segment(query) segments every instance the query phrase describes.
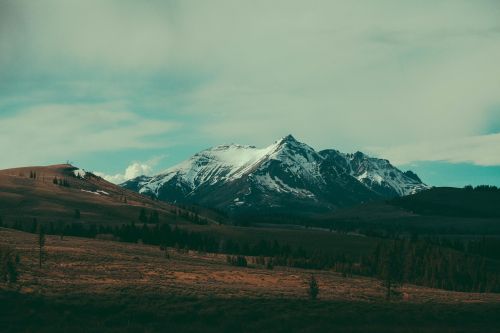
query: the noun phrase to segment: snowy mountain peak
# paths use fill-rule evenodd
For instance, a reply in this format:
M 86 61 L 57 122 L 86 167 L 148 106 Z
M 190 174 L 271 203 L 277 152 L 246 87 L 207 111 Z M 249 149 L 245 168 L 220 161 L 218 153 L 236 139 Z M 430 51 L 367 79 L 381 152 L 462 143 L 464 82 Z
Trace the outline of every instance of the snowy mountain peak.
M 317 152 L 307 144 L 297 141 L 291 134 L 264 148 L 237 144 L 221 145 L 199 152 L 188 160 L 177 165 L 154 177 L 139 177 L 123 184 L 124 187 L 168 201 L 195 203 L 230 211 L 245 209 L 286 209 L 291 202 L 294 210 L 303 205 L 307 209 L 332 209 L 373 199 L 406 195 L 428 188 L 413 172 L 404 173 L 385 160 L 370 157 L 360 152 L 345 154 L 333 149 Z
M 277 141 L 281 143 L 292 142 L 290 143 L 298 142 L 292 134 L 290 134 L 284 137 L 279 140 Z

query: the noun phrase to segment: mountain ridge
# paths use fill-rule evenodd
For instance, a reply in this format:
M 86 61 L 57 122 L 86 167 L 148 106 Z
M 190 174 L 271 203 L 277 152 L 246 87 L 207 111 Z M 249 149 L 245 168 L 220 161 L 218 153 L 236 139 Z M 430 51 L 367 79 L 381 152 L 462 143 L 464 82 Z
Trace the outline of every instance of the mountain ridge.
M 361 152 L 346 154 L 334 149 L 327 149 L 318 151 L 288 135 L 263 148 L 252 146 L 235 144 L 215 146 L 197 153 L 189 159 L 154 176 L 140 176 L 120 185 L 140 193 L 154 196 L 163 201 L 199 204 L 233 213 L 246 212 L 274 212 L 300 209 L 306 211 L 326 211 L 366 201 L 408 195 L 428 188 L 414 172 L 405 173 L 390 164 L 388 160 L 370 157 Z

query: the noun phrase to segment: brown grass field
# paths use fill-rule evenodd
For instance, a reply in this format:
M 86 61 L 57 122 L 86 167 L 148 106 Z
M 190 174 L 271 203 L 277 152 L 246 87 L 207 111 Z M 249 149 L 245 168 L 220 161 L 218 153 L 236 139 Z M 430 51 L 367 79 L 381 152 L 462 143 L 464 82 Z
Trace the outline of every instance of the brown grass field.
M 0 244 L 16 248 L 21 257 L 19 282 L 14 285 L 0 285 L 0 331 L 129 331 L 224 331 L 297 331 L 400 332 L 498 332 L 500 328 L 500 295 L 451 292 L 409 285 L 400 287 L 401 296 L 386 302 L 379 280 L 362 277 L 344 277 L 332 271 L 317 271 L 279 267 L 270 270 L 252 264 L 248 267 L 229 266 L 224 255 L 179 252 L 169 248 L 169 258 L 157 247 L 84 238 L 47 236 L 43 268 L 38 269 L 37 235 L 6 229 L 0 229 Z M 307 299 L 307 281 L 312 273 L 316 276 L 320 289 L 318 300 L 312 301 Z

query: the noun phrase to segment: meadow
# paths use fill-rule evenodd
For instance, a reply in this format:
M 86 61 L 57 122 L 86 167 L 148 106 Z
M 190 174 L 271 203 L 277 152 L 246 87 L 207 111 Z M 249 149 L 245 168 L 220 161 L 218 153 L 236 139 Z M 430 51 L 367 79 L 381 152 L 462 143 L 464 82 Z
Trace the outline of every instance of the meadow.
M 329 270 L 308 270 L 286 267 L 275 267 L 271 270 L 256 264 L 248 257 L 249 267 L 235 267 L 227 264 L 225 255 L 172 249 L 162 250 L 154 246 L 72 237 L 47 236 L 42 268 L 38 268 L 37 235 L 8 229 L 0 229 L 0 245 L 15 247 L 20 256 L 19 279 L 15 284 L 0 284 L 0 326 L 4 332 L 67 332 L 127 331 L 132 332 L 180 331 L 193 332 L 253 332 L 258 331 L 281 332 L 299 331 L 310 332 L 327 331 L 356 332 L 496 332 L 499 326 L 500 294 L 460 293 L 410 285 L 400 286 L 395 297 L 390 300 L 385 300 L 383 287 L 378 280 L 360 276 L 347 277 Z M 318 300 L 308 299 L 308 278 L 315 276 L 319 285 Z

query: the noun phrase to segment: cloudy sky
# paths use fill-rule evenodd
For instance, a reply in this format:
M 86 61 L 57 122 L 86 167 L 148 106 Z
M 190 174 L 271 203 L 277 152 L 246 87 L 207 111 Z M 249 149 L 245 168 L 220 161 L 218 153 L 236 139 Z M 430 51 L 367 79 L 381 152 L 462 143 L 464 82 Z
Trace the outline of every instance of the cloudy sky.
M 0 168 L 60 163 L 68 160 L 81 167 L 108 175 L 116 182 L 144 173 L 153 173 L 166 168 L 209 146 L 232 142 L 265 146 L 290 133 L 317 149 L 334 148 L 347 152 L 359 150 L 388 159 L 403 169 L 412 168 L 431 185 L 500 184 L 500 4 L 499 0 L 387 1 L 282 0 L 171 1 L 86 0 L 0 0 Z

